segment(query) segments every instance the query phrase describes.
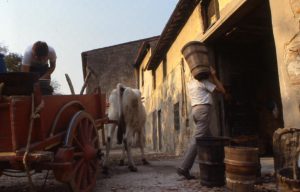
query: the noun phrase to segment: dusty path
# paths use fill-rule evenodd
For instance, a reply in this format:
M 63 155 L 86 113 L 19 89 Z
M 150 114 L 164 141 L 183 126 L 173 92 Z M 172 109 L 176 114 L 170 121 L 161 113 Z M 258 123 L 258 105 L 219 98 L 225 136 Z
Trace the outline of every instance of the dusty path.
M 110 171 L 110 176 L 108 177 L 101 176 L 97 184 L 97 189 L 101 189 L 104 191 L 114 191 L 123 192 L 127 191 L 142 192 L 153 192 L 176 191 L 182 191 L 190 192 L 199 191 L 197 186 L 199 182 L 196 180 L 187 182 L 180 177 L 175 173 L 175 168 L 178 162 L 178 159 L 165 159 L 163 160 L 152 160 L 150 165 L 145 166 L 141 165 L 138 165 L 139 172 L 133 173 L 128 171 L 127 167 L 113 166 Z
M 117 166 L 118 152 L 112 154 L 113 161 L 110 170 L 109 176 L 105 176 L 100 172 L 98 173 L 95 191 L 104 192 L 180 192 L 194 192 L 198 191 L 203 192 L 221 192 L 226 191 L 225 187 L 221 188 L 208 188 L 201 186 L 199 180 L 199 169 L 197 164 L 195 164 L 191 172 L 198 177 L 198 179 L 187 181 L 177 175 L 175 171 L 176 167 L 180 163 L 180 158 L 170 155 L 162 154 L 148 153 L 147 157 L 150 161 L 151 165 L 143 166 L 137 159 L 138 172 L 129 172 L 126 166 Z M 14 178 L 3 176 L 0 179 L 0 192 L 22 192 L 29 191 L 27 185 L 27 178 Z M 33 180 L 40 190 L 38 191 L 49 192 L 63 192 L 68 191 L 65 185 L 55 181 L 51 171 L 48 177 L 47 182 L 44 188 L 42 188 L 46 172 L 43 173 L 33 176 Z M 265 181 L 269 181 L 266 184 L 255 187 L 257 192 L 275 192 L 275 185 L 271 177 L 265 177 Z M 268 174 L 272 171 L 272 162 L 269 160 L 262 160 L 262 171 L 263 175 Z
M 226 187 L 216 188 L 208 188 L 200 185 L 199 174 L 199 168 L 197 164 L 194 164 L 192 171 L 193 175 L 197 176 L 197 180 L 186 180 L 176 174 L 176 168 L 180 162 L 180 158 L 172 156 L 159 156 L 155 157 L 151 156 L 150 155 L 151 165 L 147 166 L 143 166 L 140 162 L 138 166 L 139 171 L 137 173 L 133 173 L 128 171 L 127 167 L 119 167 L 116 162 L 111 168 L 109 177 L 102 176 L 101 174 L 97 183 L 97 189 L 100 191 L 125 192 L 193 192 L 221 192 L 226 191 Z M 265 183 L 262 185 L 256 185 L 256 192 L 275 192 L 275 186 L 273 177 L 268 177 L 273 170 L 273 165 L 271 159 L 262 159 L 262 173 L 265 177 L 263 179 Z

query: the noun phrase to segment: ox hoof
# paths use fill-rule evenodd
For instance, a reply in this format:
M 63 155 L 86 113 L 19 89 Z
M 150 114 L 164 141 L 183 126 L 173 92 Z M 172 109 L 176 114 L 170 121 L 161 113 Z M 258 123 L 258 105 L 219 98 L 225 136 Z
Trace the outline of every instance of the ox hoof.
M 124 166 L 125 165 L 124 160 L 120 160 L 119 165 L 120 166 Z
M 109 171 L 108 173 L 108 167 L 103 167 L 102 169 L 102 173 L 106 175 L 108 175 Z
M 132 172 L 137 172 L 139 170 L 134 166 L 130 165 L 129 167 L 128 165 L 128 169 Z
M 147 160 L 143 158 L 142 160 L 142 164 L 145 165 L 150 165 L 150 164 Z

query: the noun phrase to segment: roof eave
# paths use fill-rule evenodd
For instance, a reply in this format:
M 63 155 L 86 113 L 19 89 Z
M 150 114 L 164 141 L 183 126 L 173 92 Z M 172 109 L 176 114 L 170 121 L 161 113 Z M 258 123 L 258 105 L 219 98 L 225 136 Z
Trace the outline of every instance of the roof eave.
M 151 70 L 156 69 L 159 64 L 163 58 L 162 58 L 167 52 L 173 43 L 184 26 L 186 22 L 199 2 L 201 1 L 199 0 L 180 0 L 176 6 L 176 7 L 166 25 L 159 39 L 155 49 L 146 66 L 146 70 Z

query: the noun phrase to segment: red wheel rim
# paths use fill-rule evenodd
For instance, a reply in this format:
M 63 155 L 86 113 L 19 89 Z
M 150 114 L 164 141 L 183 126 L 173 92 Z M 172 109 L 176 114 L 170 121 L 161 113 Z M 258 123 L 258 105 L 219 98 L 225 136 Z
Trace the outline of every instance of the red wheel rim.
M 72 191 L 84 192 L 88 192 L 92 190 L 96 184 L 96 177 L 98 169 L 98 165 L 99 161 L 97 157 L 97 154 L 99 146 L 99 140 L 98 133 L 92 118 L 86 112 L 82 112 L 76 116 L 73 122 L 72 128 L 73 128 L 71 137 L 69 137 L 72 141 L 67 142 L 74 147 L 74 156 L 73 171 L 73 175 L 72 179 L 69 183 Z

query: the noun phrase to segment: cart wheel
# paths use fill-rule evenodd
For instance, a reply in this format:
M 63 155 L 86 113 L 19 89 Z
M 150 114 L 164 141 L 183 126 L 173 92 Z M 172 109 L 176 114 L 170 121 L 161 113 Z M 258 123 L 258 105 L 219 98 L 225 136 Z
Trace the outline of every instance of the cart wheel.
M 96 184 L 96 177 L 98 169 L 99 164 L 99 160 L 97 157 L 99 146 L 99 141 L 98 132 L 95 126 L 93 118 L 87 113 L 83 111 L 78 111 L 73 117 L 70 123 L 67 135 L 65 142 L 66 146 L 74 147 L 74 157 L 73 170 L 72 177 L 68 184 L 73 192 L 87 192 L 92 191 Z

